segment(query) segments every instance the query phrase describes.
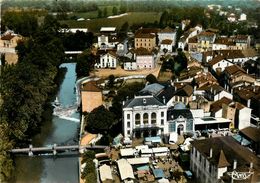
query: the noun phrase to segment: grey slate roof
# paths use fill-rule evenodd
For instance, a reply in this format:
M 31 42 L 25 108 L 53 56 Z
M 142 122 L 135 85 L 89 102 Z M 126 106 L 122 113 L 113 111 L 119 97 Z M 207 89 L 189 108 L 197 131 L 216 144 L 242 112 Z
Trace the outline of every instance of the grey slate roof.
M 177 119 L 181 114 L 184 118 L 189 119 L 193 119 L 193 116 L 190 110 L 188 109 L 175 109 L 174 107 L 170 107 L 167 111 L 167 121 L 173 120 Z
M 140 94 L 144 93 L 148 94 L 147 93 L 149 94 L 156 95 L 165 88 L 164 87 L 164 86 L 160 84 L 157 83 L 153 83 L 153 84 L 148 85 L 140 91 Z
M 165 106 L 165 104 L 164 104 L 158 100 L 158 99 L 151 95 L 149 96 L 134 96 L 136 97 L 127 101 L 126 102 L 124 106 L 124 108 L 130 108 L 140 106 L 148 106 L 152 105 Z

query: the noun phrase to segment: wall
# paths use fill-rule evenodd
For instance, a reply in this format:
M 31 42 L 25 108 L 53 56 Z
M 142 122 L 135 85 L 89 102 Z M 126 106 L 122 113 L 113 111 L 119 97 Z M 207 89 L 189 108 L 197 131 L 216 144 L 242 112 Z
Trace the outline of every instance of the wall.
M 153 69 L 155 65 L 154 64 L 154 59 L 152 55 L 138 55 L 136 56 L 136 60 L 137 68 L 139 69 L 143 69 L 147 68 L 149 69 Z

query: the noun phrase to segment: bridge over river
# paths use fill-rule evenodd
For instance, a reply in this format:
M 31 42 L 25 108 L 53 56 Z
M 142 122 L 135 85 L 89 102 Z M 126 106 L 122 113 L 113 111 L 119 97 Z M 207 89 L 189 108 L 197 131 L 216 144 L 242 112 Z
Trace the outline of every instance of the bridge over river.
M 10 150 L 11 153 L 16 154 L 28 154 L 29 156 L 33 156 L 35 152 L 36 153 L 39 154 L 39 155 L 47 153 L 51 153 L 56 156 L 57 152 L 72 151 L 78 151 L 80 152 L 81 150 L 90 149 L 92 150 L 97 149 L 104 149 L 108 147 L 109 146 L 97 145 L 62 145 L 58 146 L 57 144 L 52 144 L 54 145 L 51 145 L 43 147 L 34 147 L 31 145 L 27 148 L 19 148 Z

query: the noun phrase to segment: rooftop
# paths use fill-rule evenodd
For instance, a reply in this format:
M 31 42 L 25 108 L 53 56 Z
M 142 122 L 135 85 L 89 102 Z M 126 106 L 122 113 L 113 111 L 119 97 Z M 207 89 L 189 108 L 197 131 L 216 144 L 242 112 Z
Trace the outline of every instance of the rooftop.
M 251 127 L 247 127 L 245 128 L 240 131 L 240 132 L 255 142 L 260 142 L 260 128 Z
M 158 100 L 158 99 L 151 95 L 147 95 L 149 96 L 135 96 L 134 98 L 127 101 L 126 102 L 124 106 L 124 108 L 140 107 L 143 106 L 165 106 L 165 104 L 164 104 Z
M 232 136 L 226 136 L 224 137 L 218 137 L 200 140 L 195 140 L 191 142 L 192 146 L 196 148 L 203 156 L 208 158 L 213 165 L 223 165 L 228 166 L 233 164 L 234 160 L 237 160 L 237 167 L 249 167 L 250 162 L 253 162 L 254 169 L 256 170 L 260 170 L 260 159 L 256 156 L 248 149 L 242 146 L 238 143 L 236 141 Z M 212 158 L 210 158 L 210 148 L 212 148 Z M 222 155 L 221 156 L 221 151 L 223 151 Z M 225 157 L 224 159 L 223 155 L 224 153 Z
M 211 104 L 210 108 L 210 112 L 214 112 L 214 113 L 220 110 L 221 108 L 222 110 L 223 104 L 225 105 L 229 105 L 232 101 L 231 99 L 224 97 L 219 100 Z
M 84 83 L 82 86 L 82 91 L 98 92 L 101 92 L 101 89 L 98 88 L 95 83 L 97 82 L 93 81 L 89 81 L 91 82 Z

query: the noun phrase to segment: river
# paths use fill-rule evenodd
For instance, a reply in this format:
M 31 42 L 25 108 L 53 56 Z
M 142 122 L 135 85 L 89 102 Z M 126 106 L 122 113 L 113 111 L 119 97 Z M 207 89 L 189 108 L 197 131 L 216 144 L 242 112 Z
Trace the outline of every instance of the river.
M 63 153 L 55 156 L 35 156 L 31 157 L 25 156 L 18 156 L 14 158 L 15 164 L 15 171 L 13 180 L 10 182 L 15 183 L 78 183 L 78 158 L 76 154 L 68 153 Z M 35 136 L 32 140 L 33 146 L 38 146 L 42 145 L 45 146 L 51 144 L 78 144 L 78 134 L 79 122 L 75 122 L 67 120 L 65 120 L 53 115 L 53 120 L 49 123 L 45 123 L 42 127 L 41 133 Z M 74 89 L 76 79 L 76 75 L 75 71 L 76 63 L 66 63 L 61 65 L 61 67 L 66 67 L 67 71 L 64 79 L 60 87 L 58 95 L 59 102 L 61 103 L 61 106 L 68 106 L 76 104 L 76 95 Z M 79 113 L 73 113 L 71 117 L 79 119 Z

